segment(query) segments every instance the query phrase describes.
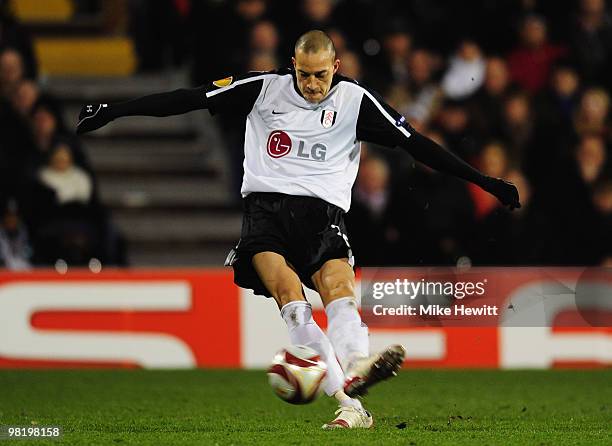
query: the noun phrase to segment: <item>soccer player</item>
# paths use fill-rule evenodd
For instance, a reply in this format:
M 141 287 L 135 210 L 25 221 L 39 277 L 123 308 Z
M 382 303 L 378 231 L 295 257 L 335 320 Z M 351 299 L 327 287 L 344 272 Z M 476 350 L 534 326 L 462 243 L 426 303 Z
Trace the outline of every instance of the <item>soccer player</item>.
M 350 206 L 351 190 L 357 174 L 361 141 L 405 149 L 416 159 L 435 169 L 477 184 L 511 208 L 520 207 L 517 189 L 511 183 L 484 175 L 451 153 L 414 130 L 402 116 L 366 87 L 337 73 L 340 65 L 332 41 L 323 31 L 313 30 L 302 35 L 295 45 L 293 67 L 270 72 L 252 72 L 241 76 L 225 78 L 201 87 L 151 95 L 118 104 L 94 104 L 83 107 L 77 128 L 78 133 L 93 131 L 120 117 L 138 115 L 166 117 L 204 108 L 227 119 L 246 119 L 244 174 L 241 191 L 244 201 L 244 215 L 240 241 L 229 254 L 226 264 L 233 266 L 235 283 L 260 295 L 274 298 L 288 327 L 291 343 L 313 347 L 329 366 L 323 390 L 339 402 L 337 417 L 323 428 L 369 428 L 374 421 L 356 397 L 381 380 L 394 376 L 404 360 L 405 350 L 400 345 L 391 346 L 381 353 L 369 355 L 368 328 L 362 323 L 355 299 L 355 280 L 352 254 L 343 218 Z M 302 283 L 320 293 L 328 319 L 327 336 L 313 320 L 311 305 L 305 300 Z

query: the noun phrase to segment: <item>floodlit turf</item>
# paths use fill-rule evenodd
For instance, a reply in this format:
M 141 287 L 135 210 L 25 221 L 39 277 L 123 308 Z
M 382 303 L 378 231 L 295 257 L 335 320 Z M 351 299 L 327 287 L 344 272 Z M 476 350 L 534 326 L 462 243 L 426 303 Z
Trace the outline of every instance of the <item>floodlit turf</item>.
M 404 371 L 396 379 L 378 385 L 365 400 L 366 406 L 374 414 L 374 429 L 350 431 L 321 431 L 320 426 L 333 417 L 334 402 L 324 397 L 307 406 L 292 406 L 276 398 L 267 385 L 265 372 L 258 371 L 0 371 L 0 424 L 37 425 L 61 425 L 65 431 L 62 440 L 10 441 L 2 440 L 0 444 L 149 445 L 217 444 L 306 445 L 336 445 L 515 444 L 519 445 L 612 444 L 612 370 L 584 371 Z

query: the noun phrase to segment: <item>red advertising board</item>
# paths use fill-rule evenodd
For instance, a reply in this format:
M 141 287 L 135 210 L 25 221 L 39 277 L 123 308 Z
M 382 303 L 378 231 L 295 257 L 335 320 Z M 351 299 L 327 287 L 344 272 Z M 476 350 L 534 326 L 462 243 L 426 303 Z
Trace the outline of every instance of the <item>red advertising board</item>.
M 0 273 L 0 326 L 0 361 L 1 367 L 74 366 L 115 366 L 130 367 L 147 365 L 164 367 L 164 354 L 172 356 L 168 366 L 240 367 L 239 293 L 227 271 L 216 270 L 183 270 L 179 271 L 114 271 L 95 274 L 88 272 L 72 272 L 62 276 L 53 271 L 19 274 Z M 181 347 L 189 353 L 180 355 Z M 60 333 L 63 338 L 53 338 Z
M 42 271 L 27 273 L 0 273 L 0 367 L 145 367 L 150 368 L 237 367 L 257 368 L 266 366 L 276 351 L 289 343 L 285 325 L 274 302 L 235 287 L 230 270 L 115 270 L 96 274 L 86 271 L 76 271 L 61 275 L 54 271 Z M 392 343 L 402 343 L 408 348 L 406 367 L 499 367 L 610 366 L 612 362 L 612 331 L 609 326 L 610 300 L 605 299 L 597 314 L 581 312 L 579 317 L 604 317 L 604 322 L 590 326 L 576 323 L 577 312 L 561 306 L 553 315 L 551 326 L 533 324 L 504 326 L 460 326 L 400 324 L 370 324 L 370 338 L 373 351 Z M 504 270 L 502 296 L 514 299 L 537 282 L 539 276 L 529 271 Z M 325 329 L 326 323 L 325 312 L 315 292 L 306 291 L 313 305 L 316 320 Z M 557 274 L 569 288 L 578 276 L 576 270 Z

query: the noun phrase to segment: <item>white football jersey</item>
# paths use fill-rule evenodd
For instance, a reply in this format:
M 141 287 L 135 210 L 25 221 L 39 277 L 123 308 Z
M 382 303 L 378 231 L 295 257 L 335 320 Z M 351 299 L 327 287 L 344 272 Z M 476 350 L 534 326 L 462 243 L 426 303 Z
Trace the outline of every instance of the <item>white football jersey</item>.
M 305 100 L 298 91 L 293 68 L 274 72 L 250 73 L 240 78 L 228 78 L 214 82 L 206 88 L 207 106 L 213 114 L 219 113 L 233 119 L 246 119 L 244 173 L 241 191 L 243 197 L 253 192 L 274 192 L 292 195 L 317 197 L 348 211 L 350 206 L 351 190 L 357 175 L 360 157 L 360 141 L 368 141 L 392 147 L 402 145 L 411 134 L 412 130 L 403 117 L 382 101 L 380 97 L 355 81 L 335 74 L 328 96 L 316 105 Z

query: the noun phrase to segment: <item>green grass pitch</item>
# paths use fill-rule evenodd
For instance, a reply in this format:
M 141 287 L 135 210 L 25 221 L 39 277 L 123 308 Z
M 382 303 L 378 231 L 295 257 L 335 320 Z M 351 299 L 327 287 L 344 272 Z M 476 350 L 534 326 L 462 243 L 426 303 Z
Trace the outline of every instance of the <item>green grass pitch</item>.
M 322 397 L 310 405 L 293 407 L 272 395 L 264 371 L 204 370 L 180 371 L 108 370 L 0 371 L 0 425 L 61 425 L 65 432 L 60 440 L 1 440 L 0 445 L 53 444 L 89 445 L 251 445 L 411 445 L 448 444 L 509 445 L 612 444 L 612 369 L 602 370 L 528 371 L 403 371 L 397 378 L 374 387 L 364 402 L 375 418 L 374 429 L 347 431 L 323 431 L 320 426 L 331 419 L 336 406 L 330 398 Z

